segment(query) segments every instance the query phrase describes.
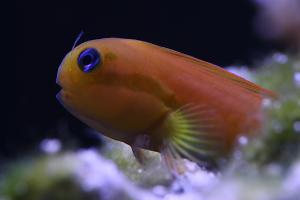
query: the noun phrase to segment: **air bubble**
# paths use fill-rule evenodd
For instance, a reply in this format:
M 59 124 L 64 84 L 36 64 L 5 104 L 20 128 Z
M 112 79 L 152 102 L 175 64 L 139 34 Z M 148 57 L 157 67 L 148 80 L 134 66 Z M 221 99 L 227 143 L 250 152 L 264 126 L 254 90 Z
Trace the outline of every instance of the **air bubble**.
M 240 136 L 238 139 L 238 143 L 243 146 L 247 144 L 248 144 L 248 138 L 245 136 Z
M 273 59 L 277 62 L 281 64 L 283 64 L 287 63 L 288 59 L 288 57 L 284 54 L 280 53 L 276 53 L 273 55 Z
M 269 108 L 272 104 L 272 100 L 268 98 L 266 98 L 262 100 L 262 106 L 265 108 Z
M 40 144 L 40 149 L 41 147 L 42 151 L 48 154 L 54 154 L 60 151 L 61 147 L 61 142 L 57 139 L 44 139 Z
M 294 75 L 294 82 L 297 87 L 300 87 L 300 72 L 296 72 Z

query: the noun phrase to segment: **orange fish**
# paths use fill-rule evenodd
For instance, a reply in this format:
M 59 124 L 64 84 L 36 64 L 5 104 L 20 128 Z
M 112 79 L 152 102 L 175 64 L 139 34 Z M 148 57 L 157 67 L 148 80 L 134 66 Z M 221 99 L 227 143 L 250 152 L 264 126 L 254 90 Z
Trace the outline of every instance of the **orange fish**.
M 72 49 L 64 58 L 59 68 L 57 76 L 57 82 L 62 88 L 57 97 L 67 110 L 88 125 L 105 135 L 117 140 L 125 142 L 131 146 L 136 157 L 141 160 L 143 156 L 140 150 L 145 149 L 161 152 L 167 163 L 182 157 L 201 163 L 212 162 L 228 154 L 233 147 L 238 134 L 253 134 L 260 126 L 262 120 L 261 105 L 263 98 L 275 96 L 272 92 L 214 65 L 179 52 L 141 41 L 128 39 L 106 38 L 86 42 Z

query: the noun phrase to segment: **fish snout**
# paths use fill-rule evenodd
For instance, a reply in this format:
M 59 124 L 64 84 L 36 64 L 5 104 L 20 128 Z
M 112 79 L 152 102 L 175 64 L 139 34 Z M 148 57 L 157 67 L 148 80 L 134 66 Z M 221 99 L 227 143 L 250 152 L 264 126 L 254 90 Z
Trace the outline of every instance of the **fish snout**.
M 69 64 L 68 59 L 69 61 L 69 54 L 67 54 L 63 59 L 61 63 L 58 68 L 56 78 L 56 84 L 57 84 L 61 87 L 63 88 L 64 87 L 64 83 L 62 82 L 66 82 L 65 81 L 61 79 L 66 79 L 66 77 L 70 75 L 68 75 L 68 71 L 67 69 Z

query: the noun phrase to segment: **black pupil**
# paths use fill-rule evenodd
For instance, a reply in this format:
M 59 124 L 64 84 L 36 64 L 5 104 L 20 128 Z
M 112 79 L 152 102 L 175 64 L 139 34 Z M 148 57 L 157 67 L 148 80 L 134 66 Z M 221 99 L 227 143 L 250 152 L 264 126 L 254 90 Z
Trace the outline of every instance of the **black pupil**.
M 85 55 L 82 59 L 82 64 L 84 65 L 88 65 L 92 63 L 92 56 L 90 55 Z

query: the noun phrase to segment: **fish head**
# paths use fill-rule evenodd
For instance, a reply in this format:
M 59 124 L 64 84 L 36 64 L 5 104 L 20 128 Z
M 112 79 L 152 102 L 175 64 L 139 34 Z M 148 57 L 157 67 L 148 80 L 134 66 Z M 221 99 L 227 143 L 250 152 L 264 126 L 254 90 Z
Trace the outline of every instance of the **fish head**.
M 65 57 L 59 67 L 56 80 L 57 84 L 61 86 L 61 91 L 57 94 L 57 98 L 66 109 L 72 114 L 91 127 L 110 137 L 127 143 L 131 143 L 134 137 L 139 134 L 144 134 L 152 128 L 167 113 L 169 109 L 165 104 L 166 100 L 161 99 L 166 97 L 165 91 L 162 87 L 159 82 L 144 70 L 143 62 L 136 60 L 136 52 L 122 40 L 110 38 L 88 41 L 72 49 Z

